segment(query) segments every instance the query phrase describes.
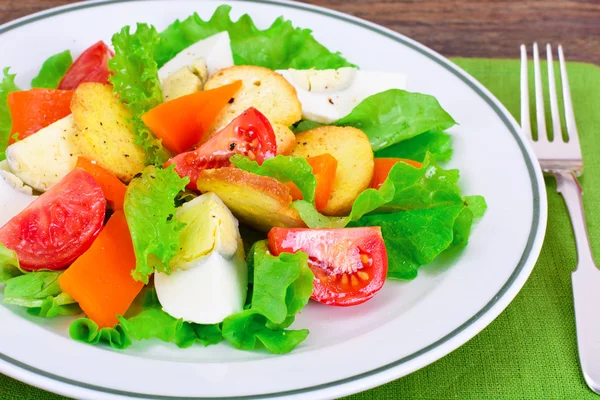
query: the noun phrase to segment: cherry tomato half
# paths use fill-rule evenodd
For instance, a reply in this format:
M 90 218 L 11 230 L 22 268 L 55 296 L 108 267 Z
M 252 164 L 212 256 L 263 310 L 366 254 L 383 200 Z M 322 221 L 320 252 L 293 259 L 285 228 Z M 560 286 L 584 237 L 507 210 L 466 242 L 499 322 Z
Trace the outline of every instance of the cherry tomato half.
M 75 61 L 64 76 L 59 84 L 58 89 L 65 90 L 75 90 L 81 83 L 88 82 L 109 83 L 110 72 L 108 66 L 108 60 L 114 56 L 114 52 L 103 42 L 99 41 L 83 52 Z
M 362 303 L 373 297 L 382 287 L 386 278 L 388 265 L 387 254 L 380 227 L 343 228 L 337 229 L 313 229 L 297 228 L 291 229 L 274 227 L 268 234 L 269 250 L 276 256 L 283 252 L 294 253 L 298 251 L 304 251 L 309 257 L 309 266 L 315 275 L 312 299 L 324 304 L 338 306 L 350 306 Z
M 276 153 L 276 141 L 274 132 L 267 118 L 255 108 L 251 107 L 245 111 L 205 143 L 193 151 L 182 153 L 174 157 L 166 163 L 165 167 L 171 164 L 175 164 L 175 169 L 181 177 L 190 177 L 189 189 L 197 190 L 196 182 L 200 173 L 203 169 L 212 169 L 230 166 L 229 158 L 235 154 L 243 154 L 256 161 L 260 164 L 266 159 L 274 157 Z
M 54 270 L 66 267 L 87 250 L 101 230 L 105 218 L 106 202 L 102 189 L 90 174 L 80 169 L 75 169 L 49 190 L 43 194 L 20 213 L 7 222 L 0 230 L 0 242 L 6 247 L 15 251 L 22 268 L 28 270 L 50 269 Z

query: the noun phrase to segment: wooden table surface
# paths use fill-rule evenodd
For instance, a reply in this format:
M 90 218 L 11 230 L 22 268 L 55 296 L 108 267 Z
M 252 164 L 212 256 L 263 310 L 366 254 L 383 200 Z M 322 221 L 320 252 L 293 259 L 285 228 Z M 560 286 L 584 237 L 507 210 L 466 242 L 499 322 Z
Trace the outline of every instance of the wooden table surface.
M 592 62 L 600 65 L 600 0 L 372 0 L 311 0 L 307 2 L 345 12 L 372 21 L 397 31 L 423 43 L 446 56 L 518 58 L 518 44 L 536 41 L 543 43 L 561 43 L 565 46 L 567 58 L 572 61 Z M 45 9 L 74 2 L 67 0 L 0 0 L 0 24 Z

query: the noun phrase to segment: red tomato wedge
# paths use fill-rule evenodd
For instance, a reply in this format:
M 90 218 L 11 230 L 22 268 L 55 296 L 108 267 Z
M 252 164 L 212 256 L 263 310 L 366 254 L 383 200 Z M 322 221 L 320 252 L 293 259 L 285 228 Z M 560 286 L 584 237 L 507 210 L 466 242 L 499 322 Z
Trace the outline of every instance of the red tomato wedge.
M 312 168 L 312 171 L 316 179 L 315 202 L 316 209 L 319 211 L 323 210 L 327 206 L 331 193 L 336 174 L 338 161 L 329 153 L 321 155 L 307 158 L 306 160 Z M 288 182 L 287 184 L 290 188 L 290 193 L 292 196 L 293 200 L 300 200 L 304 198 L 301 192 L 293 182 Z
M 422 163 L 413 160 L 398 158 L 374 158 L 374 173 L 372 181 L 370 187 L 378 190 L 387 178 L 391 169 L 396 163 L 401 162 L 411 165 L 417 168 L 422 168 Z
M 309 266 L 315 275 L 312 299 L 324 304 L 338 306 L 350 306 L 362 303 L 373 297 L 382 287 L 386 278 L 388 265 L 387 254 L 380 227 L 343 228 L 337 229 L 314 229 L 296 228 L 292 229 L 273 227 L 268 235 L 269 251 L 276 256 L 283 252 L 294 253 L 298 251 L 304 251 L 309 257 Z
M 274 157 L 276 153 L 276 141 L 274 132 L 267 118 L 256 109 L 252 107 L 245 111 L 205 143 L 193 151 L 182 153 L 174 157 L 166 163 L 165 167 L 174 163 L 176 172 L 182 177 L 188 176 L 191 180 L 187 187 L 197 191 L 196 183 L 200 172 L 204 169 L 212 169 L 224 167 L 231 165 L 229 159 L 235 154 L 243 154 L 256 161 L 260 164 L 266 159 Z
M 0 243 L 16 252 L 22 269 L 33 271 L 41 269 L 57 270 L 66 267 L 87 250 L 98 235 L 104 222 L 106 203 L 102 189 L 90 174 L 80 169 L 75 169 L 49 190 L 43 194 L 20 213 L 14 217 L 0 229 Z
M 35 133 L 41 129 L 71 114 L 70 105 L 73 95 L 73 91 L 67 90 L 39 89 L 32 89 L 27 91 L 22 91 L 12 92 L 8 94 L 7 102 L 10 112 L 12 121 L 11 136 L 9 140 L 9 145 L 15 141 L 11 137 L 17 132 L 19 141 Z
M 210 90 L 202 91 L 175 99 L 161 104 L 144 114 L 142 120 L 162 142 L 168 149 L 175 153 L 180 153 L 188 150 L 199 143 L 203 135 L 210 127 L 223 108 L 241 87 L 241 80 L 236 82 Z
M 114 56 L 114 53 L 104 42 L 100 41 L 87 49 L 78 57 L 62 79 L 57 89 L 68 90 L 75 90 L 81 83 L 88 82 L 109 83 L 109 77 L 111 74 L 108 67 L 108 60 Z

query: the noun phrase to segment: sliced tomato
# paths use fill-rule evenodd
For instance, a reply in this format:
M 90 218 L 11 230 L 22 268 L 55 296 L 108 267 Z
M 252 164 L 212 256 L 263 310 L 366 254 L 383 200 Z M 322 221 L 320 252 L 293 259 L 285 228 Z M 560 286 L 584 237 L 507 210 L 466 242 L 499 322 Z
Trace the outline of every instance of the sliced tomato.
M 372 181 L 370 187 L 378 190 L 387 178 L 391 169 L 396 163 L 401 162 L 411 165 L 417 168 L 422 168 L 422 163 L 413 160 L 398 158 L 374 158 L 374 172 Z
M 210 90 L 205 90 L 178 98 L 158 105 L 143 115 L 142 120 L 162 142 L 165 147 L 175 153 L 180 153 L 188 150 L 199 143 L 201 139 L 210 127 L 223 108 L 231 99 L 241 86 L 241 80 Z
M 10 143 L 14 143 L 13 134 L 18 133 L 19 141 L 35 133 L 41 129 L 71 114 L 70 105 L 73 95 L 73 91 L 67 90 L 39 89 L 32 89 L 27 91 L 22 91 L 12 92 L 8 94 L 7 103 L 10 110 L 12 123 Z
M 42 269 L 56 270 L 66 267 L 87 250 L 98 235 L 104 222 L 106 203 L 102 189 L 90 174 L 80 169 L 75 169 L 49 190 L 43 194 L 20 213 L 14 217 L 0 229 L 0 242 L 10 249 L 15 251 L 22 268 L 31 271 Z
M 69 69 L 59 84 L 58 89 L 67 90 L 75 90 L 81 83 L 88 82 L 109 83 L 110 72 L 108 66 L 108 60 L 114 56 L 114 53 L 104 42 L 100 41 L 87 49 L 80 55 Z
M 179 154 L 168 161 L 165 167 L 174 163 L 176 172 L 182 177 L 190 177 L 189 189 L 197 190 L 196 182 L 200 173 L 203 169 L 212 169 L 224 167 L 231 165 L 229 158 L 235 154 L 243 154 L 256 161 L 260 164 L 266 159 L 274 157 L 276 153 L 276 141 L 274 132 L 267 118 L 255 108 L 251 107 L 244 112 L 205 143 L 195 150 Z
M 268 235 L 269 250 L 276 256 L 283 252 L 294 253 L 298 251 L 304 251 L 309 257 L 309 266 L 315 275 L 312 299 L 324 304 L 338 306 L 350 306 L 362 303 L 373 297 L 382 287 L 386 278 L 388 265 L 387 254 L 380 227 L 345 228 L 335 229 L 314 229 L 296 228 L 292 229 L 273 227 Z

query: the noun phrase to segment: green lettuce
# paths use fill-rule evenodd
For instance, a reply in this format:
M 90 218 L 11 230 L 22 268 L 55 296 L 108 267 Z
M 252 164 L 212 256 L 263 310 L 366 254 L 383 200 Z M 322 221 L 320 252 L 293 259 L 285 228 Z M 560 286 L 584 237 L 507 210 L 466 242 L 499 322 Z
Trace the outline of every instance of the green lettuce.
M 124 210 L 131 235 L 136 257 L 136 267 L 132 272 L 133 278 L 147 284 L 149 275 L 153 273 L 155 269 L 164 273 L 170 273 L 170 261 L 179 248 L 180 232 L 184 225 L 175 218 L 175 199 L 180 192 L 184 190 L 189 180 L 188 178 L 180 178 L 172 166 L 166 169 L 148 166 L 139 177 L 134 178 L 130 183 L 126 192 L 124 204 Z
M 130 336 L 125 332 L 119 324 L 114 327 L 105 327 L 100 329 L 95 322 L 88 318 L 80 318 L 71 323 L 69 327 L 69 334 L 72 339 L 85 343 L 92 344 L 104 343 L 116 349 L 124 349 L 130 346 L 132 343 Z
M 88 318 L 81 318 L 73 322 L 69 329 L 70 336 L 74 339 L 89 344 L 103 343 L 117 349 L 123 349 L 129 347 L 134 340 L 158 339 L 168 343 L 172 342 L 181 348 L 189 347 L 198 341 L 205 346 L 219 343 L 222 339 L 220 328 L 218 324 L 210 325 L 204 325 L 189 323 L 172 317 L 162 310 L 154 288 L 146 287 L 137 297 L 125 316 L 118 316 L 119 323 L 112 327 L 107 327 L 99 329 L 98 325 Z
M 6 158 L 5 153 L 10 137 L 10 133 L 12 125 L 12 121 L 10 111 L 8 105 L 8 94 L 20 90 L 15 83 L 16 74 L 10 74 L 8 67 L 3 70 L 3 77 L 0 83 L 0 162 Z
M 418 93 L 413 93 L 397 89 L 391 89 L 386 91 L 370 96 L 357 105 L 350 114 L 335 122 L 338 126 L 352 126 L 364 131 L 367 135 L 374 151 L 379 150 L 431 130 L 444 130 L 453 126 L 457 123 L 440 105 L 436 98 L 432 96 Z
M 16 252 L 7 248 L 2 244 L 0 242 L 0 283 L 4 283 L 11 279 L 24 274 L 25 273 L 20 267 Z
M 26 307 L 31 315 L 48 318 L 66 315 L 76 315 L 82 312 L 75 300 L 66 293 L 62 292 L 58 280 L 62 272 L 50 271 L 42 271 L 40 272 L 33 272 L 19 275 L 4 281 L 5 285 L 3 303 L 8 304 Z
M 280 17 L 267 30 L 259 30 L 254 24 L 250 16 L 244 15 L 238 21 L 233 22 L 230 16 L 231 6 L 223 5 L 217 8 L 210 20 L 205 21 L 195 14 L 182 21 L 177 20 L 160 34 L 160 42 L 156 47 L 154 54 L 156 61 L 160 67 L 173 58 L 181 51 L 193 44 L 217 33 L 225 31 L 229 33 L 234 61 L 236 65 L 254 65 L 266 67 L 272 69 L 308 69 L 312 68 L 321 69 L 341 68 L 352 65 L 338 53 L 332 53 L 313 37 L 310 30 L 293 27 L 292 22 Z
M 445 250 L 451 247 L 454 241 L 454 228 L 458 218 L 465 212 L 467 216 L 470 211 L 463 205 L 447 205 L 431 208 L 417 209 L 398 213 L 371 215 L 363 217 L 359 221 L 351 223 L 350 226 L 380 226 L 388 254 L 388 277 L 398 279 L 414 279 L 417 275 L 418 268 L 422 265 L 429 264 Z M 470 231 L 472 219 L 466 223 Z
M 53 55 L 44 62 L 38 74 L 31 82 L 32 88 L 41 88 L 54 89 L 58 88 L 59 83 L 70 67 L 73 62 L 71 54 L 69 50 L 67 50 L 60 53 Z
M 259 166 L 257 162 L 251 160 L 247 157 L 238 154 L 231 157 L 230 160 L 232 164 L 241 169 L 255 174 L 274 178 L 283 183 L 293 182 L 298 188 L 307 202 L 312 203 L 315 197 L 316 179 L 312 172 L 312 168 L 304 158 L 280 155 L 266 160 Z
M 427 153 L 432 154 L 437 161 L 449 161 L 452 155 L 452 139 L 450 135 L 439 130 L 431 130 L 404 141 L 395 144 L 375 152 L 375 157 L 382 158 L 401 158 L 413 160 L 421 162 L 425 159 Z
M 146 24 L 138 24 L 135 33 L 131 33 L 128 25 L 113 36 L 112 43 L 115 50 L 115 55 L 109 62 L 109 69 L 114 73 L 110 79 L 116 93 L 132 114 L 132 121 L 136 138 L 136 143 L 142 147 L 146 153 L 146 164 L 162 165 L 170 156 L 168 152 L 144 123 L 141 118 L 143 114 L 163 102 L 163 97 L 158 74 L 158 67 L 153 57 L 153 53 L 160 39 L 155 28 Z
M 330 217 L 319 214 L 312 205 L 304 201 L 295 201 L 292 205 L 299 213 L 304 222 L 311 228 L 342 228 L 352 221 L 357 221 L 365 215 L 375 211 L 384 212 L 394 212 L 435 207 L 454 204 L 461 205 L 465 202 L 458 186 L 459 174 L 457 170 L 444 170 L 433 159 L 431 155 L 426 155 L 422 168 L 417 168 L 405 163 L 398 163 L 393 166 L 387 178 L 379 189 L 367 189 L 358 196 L 353 205 L 350 214 L 345 217 Z M 485 200 L 478 196 L 472 198 L 475 204 L 478 217 L 483 216 Z
M 252 274 L 250 280 L 252 286 L 249 291 L 251 298 L 250 305 L 246 310 L 228 317 L 223 321 L 222 328 L 223 337 L 236 348 L 243 350 L 253 350 L 260 342 L 270 353 L 281 354 L 291 351 L 306 338 L 309 332 L 305 329 L 297 330 L 284 329 L 291 325 L 296 314 L 307 304 L 312 293 L 314 276 L 308 265 L 308 256 L 301 252 L 293 254 L 283 253 L 276 257 L 269 253 L 266 241 L 260 241 L 255 244 L 249 256 L 249 267 Z
M 456 125 L 455 121 L 441 106 L 435 97 L 428 95 L 396 89 L 392 89 L 369 96 L 362 101 L 346 116 L 336 121 L 331 125 L 344 126 L 351 126 L 362 130 L 368 137 L 374 152 L 414 137 L 429 131 L 442 131 Z M 295 134 L 322 125 L 311 121 L 304 121 L 293 128 Z

